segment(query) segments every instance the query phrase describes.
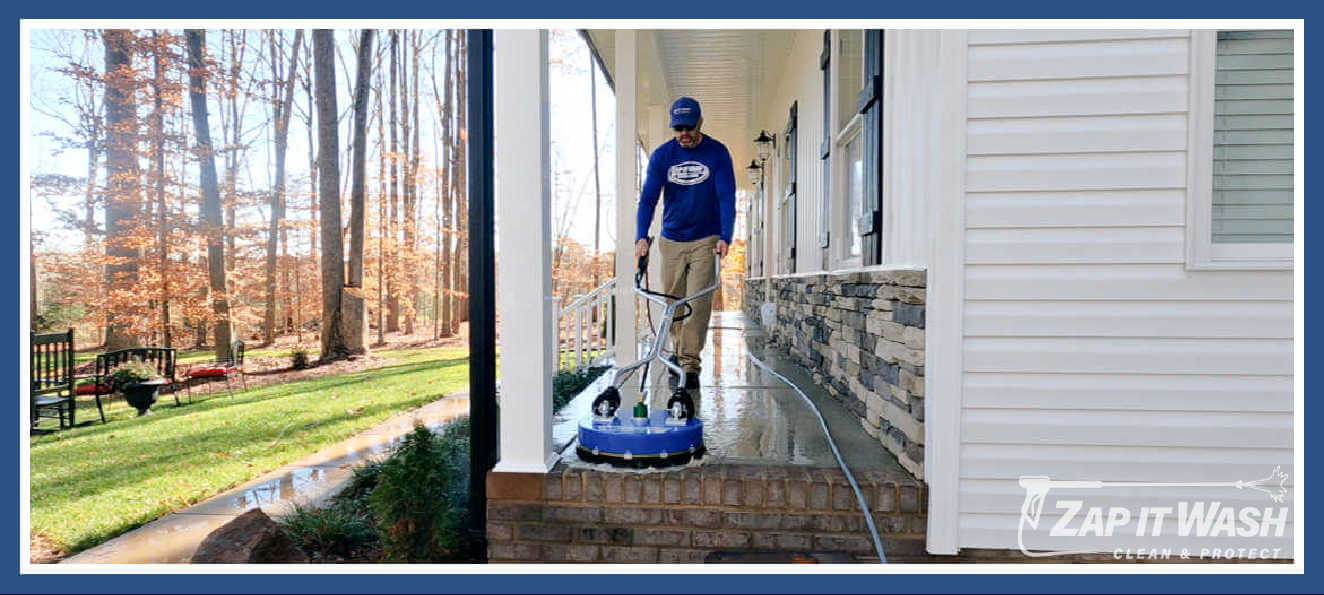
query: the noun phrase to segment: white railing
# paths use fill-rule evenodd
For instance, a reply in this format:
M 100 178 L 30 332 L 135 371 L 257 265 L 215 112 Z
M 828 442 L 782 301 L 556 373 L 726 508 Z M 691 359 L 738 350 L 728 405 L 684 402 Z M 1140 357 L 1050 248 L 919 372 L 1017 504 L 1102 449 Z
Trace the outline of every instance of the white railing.
M 587 366 L 597 365 L 601 360 L 611 357 L 614 344 L 614 310 L 612 306 L 615 284 L 615 277 L 606 281 L 588 293 L 574 297 L 568 305 L 564 306 L 554 303 L 555 330 L 559 357 L 557 369 L 575 371 Z

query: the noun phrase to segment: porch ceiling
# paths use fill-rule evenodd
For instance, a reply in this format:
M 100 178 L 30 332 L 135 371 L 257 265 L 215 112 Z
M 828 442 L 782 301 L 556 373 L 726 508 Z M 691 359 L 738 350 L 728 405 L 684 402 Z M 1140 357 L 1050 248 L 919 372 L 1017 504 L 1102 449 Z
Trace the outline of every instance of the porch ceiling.
M 779 49 L 788 47 L 793 32 L 785 30 L 657 30 L 640 33 L 652 35 L 656 49 L 655 61 L 643 51 L 640 56 L 641 102 L 669 102 L 682 95 L 692 96 L 700 102 L 703 111 L 705 132 L 727 145 L 738 170 L 752 158 L 752 138 L 757 134 L 754 110 L 765 85 L 775 84 L 771 74 L 776 67 L 767 57 L 781 55 Z M 614 30 L 593 30 L 591 34 L 609 70 L 614 71 Z M 737 183 L 743 185 L 743 172 L 737 171 Z

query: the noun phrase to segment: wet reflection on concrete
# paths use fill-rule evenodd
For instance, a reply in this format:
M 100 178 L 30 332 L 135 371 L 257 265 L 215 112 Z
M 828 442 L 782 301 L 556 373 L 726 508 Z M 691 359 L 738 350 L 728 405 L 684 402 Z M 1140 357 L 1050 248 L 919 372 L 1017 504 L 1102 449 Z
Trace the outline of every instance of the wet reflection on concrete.
M 708 344 L 702 354 L 701 386 L 696 401 L 698 416 L 704 423 L 704 441 L 709 453 L 698 464 L 753 464 L 834 467 L 838 466 L 816 417 L 790 385 L 755 366 L 749 357 L 751 353 L 769 366 L 792 379 L 822 411 L 836 442 L 852 469 L 901 469 L 892 456 L 860 427 L 860 421 L 801 372 L 797 377 L 794 367 L 778 356 L 761 351 L 762 330 L 756 325 L 747 325 L 742 314 L 735 312 L 713 312 Z M 573 446 L 579 418 L 588 414 L 592 399 L 611 382 L 608 373 L 579 395 L 554 420 L 554 441 L 568 465 L 586 465 L 576 458 Z M 664 405 L 669 394 L 663 374 L 650 374 L 649 404 L 654 407 Z
M 296 506 L 317 506 L 335 495 L 352 476 L 352 468 L 366 461 L 383 458 L 413 428 L 416 421 L 436 431 L 445 423 L 468 414 L 469 400 L 466 393 L 446 397 L 415 410 L 386 420 L 341 443 L 305 457 L 194 506 L 169 515 L 62 561 L 67 564 L 187 563 L 198 546 L 208 533 L 247 510 L 258 507 L 274 518 L 289 514 Z

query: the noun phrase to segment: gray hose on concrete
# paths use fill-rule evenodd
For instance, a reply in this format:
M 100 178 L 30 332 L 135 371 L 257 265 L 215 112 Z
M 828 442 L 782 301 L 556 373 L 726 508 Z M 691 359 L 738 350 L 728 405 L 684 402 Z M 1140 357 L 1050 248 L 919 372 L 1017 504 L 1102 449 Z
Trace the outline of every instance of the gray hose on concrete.
M 867 526 L 871 535 L 875 549 L 881 564 L 886 564 L 886 559 L 884 550 L 866 501 L 853 475 L 845 463 L 832 437 L 825 420 L 817 407 L 809 397 L 796 385 L 784 376 L 773 370 L 756 357 L 751 352 L 748 357 L 760 368 L 778 378 L 793 388 L 815 415 L 825 435 L 828 444 L 838 463 L 854 492 L 859 507 L 863 514 Z

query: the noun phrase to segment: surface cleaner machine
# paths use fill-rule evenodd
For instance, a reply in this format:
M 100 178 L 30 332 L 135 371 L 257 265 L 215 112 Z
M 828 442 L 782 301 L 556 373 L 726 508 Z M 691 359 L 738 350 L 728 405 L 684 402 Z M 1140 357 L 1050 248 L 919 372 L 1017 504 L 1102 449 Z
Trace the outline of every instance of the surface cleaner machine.
M 714 283 L 690 296 L 673 296 L 650 290 L 647 281 L 648 255 L 640 257 L 634 281 L 634 291 L 650 303 L 657 303 L 664 307 L 660 328 L 654 328 L 651 346 L 643 359 L 615 368 L 612 383 L 597 396 L 591 406 L 591 414 L 579 424 L 577 453 L 583 461 L 630 467 L 660 467 L 683 464 L 703 455 L 703 423 L 697 418 L 694 398 L 684 387 L 684 370 L 663 351 L 673 323 L 684 319 L 692 313 L 692 302 L 715 291 L 720 283 L 720 255 L 714 254 Z M 645 396 L 649 365 L 655 360 L 669 369 L 671 392 L 664 409 L 650 411 L 644 396 L 631 406 L 622 407 L 620 389 L 633 373 L 642 369 L 640 390 Z M 652 326 L 651 305 L 648 315 Z

